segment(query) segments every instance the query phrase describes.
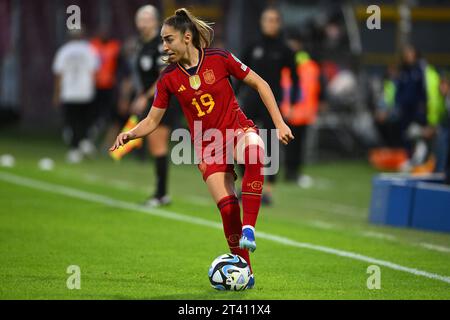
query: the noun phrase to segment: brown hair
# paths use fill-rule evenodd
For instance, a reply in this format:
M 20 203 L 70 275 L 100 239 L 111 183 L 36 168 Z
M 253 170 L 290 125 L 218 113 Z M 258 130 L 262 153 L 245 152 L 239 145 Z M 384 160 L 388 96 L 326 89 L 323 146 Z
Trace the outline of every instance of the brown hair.
M 212 23 L 208 23 L 194 16 L 190 11 L 185 8 L 181 8 L 176 10 L 174 15 L 167 18 L 164 22 L 164 24 L 172 27 L 184 34 L 187 31 L 191 31 L 193 38 L 193 45 L 197 48 L 206 48 L 210 46 L 213 40 L 214 34 L 212 27 L 211 28 Z

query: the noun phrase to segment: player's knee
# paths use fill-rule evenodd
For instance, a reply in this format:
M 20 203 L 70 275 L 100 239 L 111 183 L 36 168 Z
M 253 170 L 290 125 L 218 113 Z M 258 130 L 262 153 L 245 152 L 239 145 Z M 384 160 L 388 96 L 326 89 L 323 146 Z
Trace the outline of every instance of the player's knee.
M 251 165 L 262 166 L 264 163 L 264 150 L 260 145 L 256 144 L 251 144 L 246 147 L 246 148 L 244 152 L 244 157 L 245 165 Z
M 239 141 L 236 148 L 237 156 L 238 163 L 245 164 L 262 164 L 264 161 L 265 151 L 265 146 L 263 141 L 259 135 L 256 132 L 252 131 L 246 133 L 244 138 Z

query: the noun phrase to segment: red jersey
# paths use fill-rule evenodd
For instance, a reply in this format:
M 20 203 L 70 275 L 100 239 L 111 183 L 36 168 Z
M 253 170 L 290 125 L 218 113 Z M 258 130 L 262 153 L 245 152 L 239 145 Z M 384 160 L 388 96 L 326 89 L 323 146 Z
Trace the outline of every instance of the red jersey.
M 225 135 L 225 130 L 253 126 L 253 122 L 247 119 L 239 107 L 230 82 L 230 75 L 240 80 L 244 79 L 251 70 L 229 52 L 222 49 L 208 48 L 200 50 L 199 61 L 194 73 L 190 73 L 179 63 L 170 65 L 163 71 L 157 84 L 153 106 L 164 109 L 168 107 L 170 95 L 176 95 L 188 123 L 193 141 L 198 137 L 193 137 L 194 127 L 194 121 L 201 121 L 202 131 L 213 128 L 218 129 Z

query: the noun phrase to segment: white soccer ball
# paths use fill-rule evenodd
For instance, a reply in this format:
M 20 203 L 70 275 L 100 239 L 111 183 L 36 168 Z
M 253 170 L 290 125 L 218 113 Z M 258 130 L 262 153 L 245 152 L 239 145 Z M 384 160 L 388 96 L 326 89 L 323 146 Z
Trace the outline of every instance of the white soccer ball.
M 246 289 L 251 274 L 250 269 L 246 261 L 242 257 L 229 253 L 231 254 L 225 254 L 218 257 L 212 262 L 208 272 L 208 276 L 212 287 L 218 290 L 223 290 L 240 291 Z

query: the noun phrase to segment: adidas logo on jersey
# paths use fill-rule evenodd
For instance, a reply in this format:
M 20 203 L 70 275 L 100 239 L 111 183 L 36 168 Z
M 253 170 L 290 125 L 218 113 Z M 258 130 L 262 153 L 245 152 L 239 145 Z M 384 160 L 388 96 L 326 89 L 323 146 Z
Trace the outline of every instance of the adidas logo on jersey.
M 181 85 L 179 89 L 178 88 L 178 92 L 182 92 L 186 90 L 187 89 L 183 86 L 185 85 Z

